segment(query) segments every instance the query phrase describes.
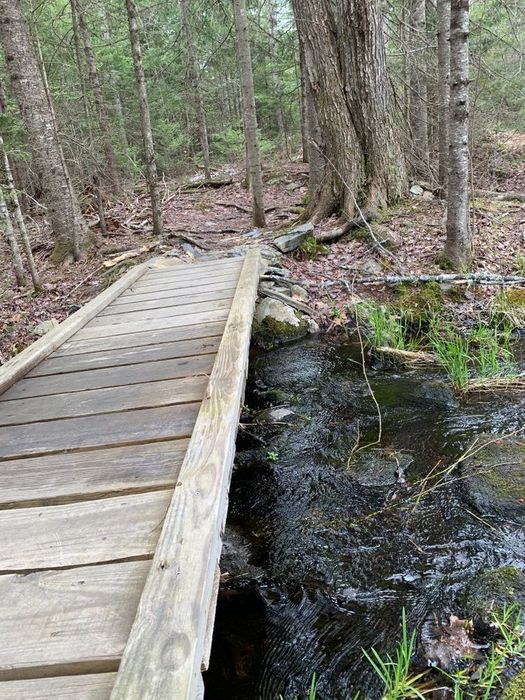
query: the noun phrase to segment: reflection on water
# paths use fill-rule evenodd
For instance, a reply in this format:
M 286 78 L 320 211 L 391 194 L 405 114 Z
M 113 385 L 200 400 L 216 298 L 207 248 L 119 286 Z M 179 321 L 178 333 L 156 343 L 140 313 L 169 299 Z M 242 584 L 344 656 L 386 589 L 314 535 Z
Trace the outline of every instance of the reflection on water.
M 428 473 L 437 463 L 450 464 L 479 432 L 508 433 L 523 424 L 524 395 L 486 395 L 459 406 L 437 375 L 427 372 L 369 372 L 372 385 L 382 408 L 383 432 L 380 451 L 372 449 L 360 454 L 355 467 L 346 464 L 359 430 L 362 444 L 374 440 L 379 420 L 357 362 L 359 351 L 355 344 L 310 340 L 259 355 L 253 359 L 246 402 L 253 412 L 272 405 L 292 407 L 295 418 L 259 428 L 249 416 L 239 436 L 237 462 L 231 489 L 228 530 L 244 544 L 232 543 L 222 569 L 231 570 L 230 554 L 242 549 L 245 558 L 236 574 L 221 584 L 211 666 L 205 677 L 208 700 L 276 700 L 281 693 L 285 698 L 303 697 L 313 671 L 318 672 L 320 700 L 347 700 L 358 689 L 371 699 L 378 698 L 377 682 L 360 650 L 374 645 L 385 650 L 398 639 L 401 608 L 405 607 L 410 627 L 420 628 L 425 620 L 457 609 L 457 597 L 471 577 L 481 569 L 511 563 L 525 565 L 525 547 L 521 534 L 510 525 L 487 526 L 466 509 L 460 480 L 451 481 L 425 498 L 416 506 L 408 497 L 413 481 Z M 274 462 L 267 458 L 268 450 L 279 454 Z M 391 506 L 400 499 L 406 506 Z

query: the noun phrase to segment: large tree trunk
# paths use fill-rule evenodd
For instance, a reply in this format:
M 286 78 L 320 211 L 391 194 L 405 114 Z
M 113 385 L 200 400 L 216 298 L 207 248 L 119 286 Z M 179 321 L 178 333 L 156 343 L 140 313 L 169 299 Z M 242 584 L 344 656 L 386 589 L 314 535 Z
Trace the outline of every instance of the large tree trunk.
M 445 199 L 448 177 L 449 124 L 449 105 L 450 93 L 449 84 L 450 62 L 450 0 L 437 0 L 437 41 L 438 63 L 438 92 L 439 96 L 438 115 L 438 154 L 439 158 L 438 177 L 441 190 L 441 196 Z
M 18 103 L 32 154 L 35 168 L 40 178 L 43 198 L 56 239 L 53 260 L 59 262 L 72 258 L 79 259 L 81 247 L 88 243 L 90 236 L 81 212 L 79 203 L 73 189 L 58 137 L 52 108 L 47 94 L 44 67 L 40 66 L 31 40 L 28 26 L 23 13 L 21 0 L 0 0 L 0 38 L 13 91 Z
M 447 236 L 445 248 L 445 256 L 457 270 L 469 267 L 472 256 L 472 242 L 469 224 L 469 162 L 468 145 L 469 111 L 468 91 L 469 83 L 469 0 L 451 0 L 450 51 L 450 110 L 449 133 L 449 171 L 447 205 Z
M 142 55 L 139 30 L 139 18 L 135 0 L 126 0 L 130 40 L 134 65 L 137 90 L 139 99 L 142 133 L 144 145 L 147 175 L 152 210 L 153 230 L 155 235 L 162 238 L 163 232 L 163 227 L 159 187 L 151 122 L 144 70 L 142 60 Z
M 102 86 L 94 55 L 84 6 L 76 0 L 71 0 L 72 11 L 78 20 L 88 71 L 89 79 L 94 98 L 95 105 L 105 158 L 107 165 L 107 178 L 113 193 L 118 194 L 121 188 L 117 162 L 112 142 L 107 110 L 102 91 Z
M 188 0 L 180 0 L 181 16 L 183 33 L 186 39 L 187 65 L 187 70 L 190 87 L 193 93 L 195 112 L 199 133 L 199 137 L 203 159 L 205 179 L 211 179 L 209 145 L 206 113 L 202 93 L 200 79 L 200 74 L 195 46 L 193 38 L 193 27 L 190 18 L 190 14 L 188 4 Z
M 250 46 L 248 22 L 246 12 L 246 0 L 233 0 L 234 17 L 241 92 L 243 108 L 243 117 L 245 132 L 247 168 L 252 193 L 253 207 L 253 222 L 255 226 L 262 227 L 266 226 L 263 196 L 262 169 L 257 129 L 257 120 Z
M 425 60 L 427 39 L 426 34 L 426 5 L 425 0 L 411 0 L 410 24 L 411 24 L 409 49 L 410 53 L 409 63 L 410 85 L 409 118 L 413 141 L 414 167 L 417 174 L 423 177 L 427 178 L 429 174 L 429 153 L 427 89 L 425 71 Z
M 359 207 L 367 217 L 374 216 L 379 208 L 397 200 L 406 190 L 406 173 L 400 138 L 395 119 L 395 105 L 387 71 L 381 12 L 379 0 L 344 0 L 337 7 L 329 0 L 294 0 L 297 25 L 304 48 L 304 63 L 312 91 L 318 123 L 321 143 L 316 144 L 322 151 L 326 163 L 323 180 L 310 206 L 310 214 L 315 221 L 337 212 L 341 213 L 353 220 Z

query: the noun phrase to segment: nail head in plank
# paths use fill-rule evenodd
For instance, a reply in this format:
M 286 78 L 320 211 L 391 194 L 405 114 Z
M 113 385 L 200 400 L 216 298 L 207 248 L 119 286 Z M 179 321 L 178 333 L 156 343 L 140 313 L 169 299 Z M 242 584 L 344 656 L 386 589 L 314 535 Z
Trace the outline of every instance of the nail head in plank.
M 0 573 L 4 573 L 77 566 L 137 558 L 146 558 L 153 554 L 163 520 L 173 492 L 169 490 L 160 491 L 40 508 L 23 508 L 0 511 Z
M 108 496 L 172 487 L 175 483 L 189 442 L 187 438 L 105 449 L 98 449 L 4 461 L 0 465 L 2 487 L 0 491 L 0 508 L 55 504 Z
M 116 670 L 125 645 L 150 563 L 149 561 L 137 561 L 76 568 L 67 570 L 38 572 L 24 575 L 12 574 L 0 576 L 0 619 L 2 623 L 2 643 L 0 647 L 0 681 L 90 672 Z
M 159 541 L 112 694 L 112 700 L 165 700 L 173 698 L 193 700 L 199 685 L 201 661 L 204 657 L 206 629 L 213 591 L 213 584 L 220 553 L 220 529 L 223 519 L 235 446 L 235 439 L 247 368 L 250 331 L 259 275 L 259 255 L 251 250 L 246 257 L 237 290 L 205 398 L 203 402 Z
M 187 437 L 191 435 L 200 404 L 193 403 L 160 408 L 142 409 L 120 413 L 111 414 L 110 421 L 105 414 L 75 418 L 71 418 L 0 428 L 0 459 L 7 459 L 73 450 L 124 445 L 149 441 Z
M 27 680 L 9 681 L 0 683 L 0 700 L 108 700 L 113 685 L 116 677 L 116 673 L 95 673 L 86 675 L 52 677 Z
M 141 362 L 113 368 L 103 368 L 71 373 L 36 377 L 28 377 L 20 381 L 2 396 L 5 402 L 15 399 L 78 392 L 88 390 L 137 384 L 177 378 L 202 376 L 209 374 L 213 366 L 215 353 L 193 357 L 179 358 L 149 362 Z M 2 406 L 4 401 L 0 401 L 0 411 Z M 156 391 L 153 385 L 151 391 Z
M 67 340 L 112 301 L 141 277 L 147 269 L 147 263 L 133 268 L 119 280 L 84 306 L 54 329 L 5 364 L 0 370 L 0 394 L 12 385 L 39 362 L 50 354 Z

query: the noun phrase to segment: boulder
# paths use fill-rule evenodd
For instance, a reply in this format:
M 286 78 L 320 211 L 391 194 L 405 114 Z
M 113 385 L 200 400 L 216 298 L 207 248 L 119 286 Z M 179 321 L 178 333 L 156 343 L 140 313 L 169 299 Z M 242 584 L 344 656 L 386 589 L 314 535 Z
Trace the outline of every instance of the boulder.
M 374 234 L 376 237 L 385 248 L 389 250 L 395 250 L 400 248 L 403 243 L 403 238 L 399 232 L 384 225 L 376 225 L 374 228 Z
M 420 185 L 416 184 L 411 187 L 409 191 L 412 195 L 419 196 L 423 195 L 424 191 L 424 190 Z
M 273 239 L 273 244 L 283 253 L 288 253 L 300 247 L 308 237 L 312 235 L 314 230 L 314 227 L 312 223 L 307 223 L 291 230 L 287 233 Z
M 525 446 L 522 439 L 515 437 L 502 437 L 497 439 L 492 435 L 480 435 L 476 444 L 480 444 L 480 440 L 487 442 L 492 441 L 462 463 L 462 471 L 465 499 L 483 515 L 499 517 L 525 526 Z
M 302 301 L 308 301 L 308 293 L 306 289 L 296 284 L 290 286 L 290 290 L 292 297 Z
M 53 318 L 42 322 L 36 325 L 34 329 L 34 333 L 39 336 L 43 336 L 55 328 L 59 325 L 59 321 Z
M 257 304 L 253 328 L 253 335 L 255 343 L 263 347 L 268 347 L 304 337 L 308 332 L 308 321 L 291 307 L 280 300 L 264 298 Z

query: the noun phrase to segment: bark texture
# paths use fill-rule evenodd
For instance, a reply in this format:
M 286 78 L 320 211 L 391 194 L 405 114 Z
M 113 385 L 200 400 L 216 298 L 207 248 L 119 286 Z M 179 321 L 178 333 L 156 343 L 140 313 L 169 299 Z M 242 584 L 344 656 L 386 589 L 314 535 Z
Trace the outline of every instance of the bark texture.
M 137 6 L 135 0 L 126 0 L 130 41 L 132 52 L 137 90 L 139 99 L 142 133 L 144 145 L 147 179 L 150 195 L 152 211 L 153 233 L 159 237 L 163 236 L 163 226 L 158 178 L 148 98 L 147 93 L 145 76 L 143 67 Z
M 255 226 L 262 227 L 266 226 L 263 196 L 262 170 L 257 128 L 257 120 L 248 22 L 246 12 L 246 0 L 233 0 L 233 6 L 241 92 L 246 146 L 247 170 L 252 193 L 253 207 L 253 222 Z
M 343 0 L 337 5 L 328 0 L 293 0 L 299 34 L 303 46 L 305 71 L 310 84 L 322 143 L 317 145 L 326 162 L 323 178 L 310 208 L 312 219 L 318 220 L 340 211 L 350 220 L 356 217 L 358 205 L 367 217 L 373 217 L 379 208 L 399 199 L 406 190 L 406 171 L 396 119 L 396 109 L 386 64 L 380 0 Z
M 413 141 L 414 167 L 417 174 L 426 178 L 429 173 L 429 150 L 427 89 L 425 73 L 426 36 L 426 0 L 410 0 L 410 38 L 409 49 L 410 53 L 409 64 L 410 85 L 409 118 Z
M 23 13 L 21 0 L 0 0 L 0 40 L 5 54 L 6 64 L 13 92 L 16 98 L 27 134 L 35 168 L 40 179 L 43 198 L 56 240 L 53 258 L 57 263 L 71 258 L 79 260 L 81 248 L 89 242 L 90 236 L 81 212 L 79 203 L 73 189 L 58 137 L 52 108 L 46 87 L 44 67 L 40 65 L 30 37 L 29 29 Z
M 209 145 L 206 113 L 203 98 L 200 77 L 200 73 L 193 35 L 193 29 L 189 7 L 188 0 L 180 0 L 182 27 L 186 42 L 186 57 L 188 81 L 193 94 L 195 114 L 198 126 L 200 145 L 203 158 L 204 170 L 205 179 L 211 179 Z
M 438 156 L 439 160 L 438 175 L 442 196 L 446 198 L 446 193 L 448 177 L 449 122 L 449 110 L 450 90 L 449 86 L 450 70 L 450 0 L 437 0 L 437 40 L 438 62 L 438 92 L 439 96 L 438 115 Z
M 24 270 L 20 250 L 10 215 L 6 203 L 2 187 L 0 187 L 0 227 L 2 228 L 4 237 L 9 247 L 11 254 L 13 271 L 16 281 L 17 286 L 24 286 L 26 282 Z
M 90 83 L 93 95 L 98 124 L 102 138 L 102 144 L 107 166 L 107 180 L 113 192 L 117 193 L 121 190 L 120 180 L 116 157 L 111 138 L 111 130 L 109 125 L 108 114 L 102 91 L 102 85 L 93 50 L 84 6 L 76 0 L 71 0 L 72 13 L 76 18 L 82 39 Z
M 447 204 L 447 235 L 445 249 L 445 256 L 456 269 L 464 269 L 469 267 L 472 257 L 472 242 L 469 224 L 469 164 L 468 141 L 469 117 L 469 0 L 451 0 L 450 51 L 450 108 L 449 131 L 449 170 Z

